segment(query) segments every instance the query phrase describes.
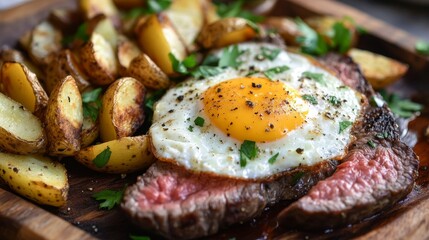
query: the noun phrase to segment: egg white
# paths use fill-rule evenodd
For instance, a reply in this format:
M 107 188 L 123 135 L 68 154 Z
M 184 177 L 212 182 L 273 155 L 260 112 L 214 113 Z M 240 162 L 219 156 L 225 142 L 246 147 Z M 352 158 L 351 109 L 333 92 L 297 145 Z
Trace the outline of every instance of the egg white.
M 279 47 L 266 43 L 246 43 L 238 45 L 240 50 L 245 52 L 239 57 L 242 64 L 238 69 L 228 68 L 218 75 L 201 80 L 190 79 L 169 90 L 154 107 L 153 123 L 149 131 L 155 156 L 161 160 L 173 161 L 187 169 L 238 178 L 250 179 L 265 178 L 300 165 L 313 165 L 324 160 L 339 158 L 344 155 L 348 145 L 353 139 L 350 133 L 351 126 L 339 133 L 339 122 L 344 121 L 356 122 L 361 112 L 361 101 L 363 96 L 349 87 L 344 86 L 343 82 L 325 70 L 313 64 L 304 57 L 282 50 L 274 60 L 256 61 L 256 57 L 261 51 L 261 47 L 274 49 Z M 256 143 L 259 150 L 256 159 L 248 161 L 245 167 L 239 166 L 240 154 L 239 150 L 242 142 L 226 135 L 210 122 L 209 117 L 205 115 L 201 98 L 202 94 L 210 87 L 227 80 L 246 76 L 250 68 L 261 71 L 284 65 L 289 66 L 289 70 L 275 75 L 275 79 L 280 81 L 298 90 L 301 95 L 308 94 L 313 96 L 319 101 L 317 105 L 308 104 L 308 112 L 304 124 L 288 133 L 280 139 L 264 143 Z M 314 80 L 301 77 L 304 71 L 323 74 L 326 84 L 321 84 Z M 335 107 L 326 99 L 330 96 L 334 96 L 341 101 L 341 105 Z M 204 118 L 205 122 L 203 127 L 195 126 L 194 121 L 198 116 Z M 279 154 L 274 164 L 269 164 L 267 160 L 277 153 Z M 254 77 L 264 77 L 263 73 L 256 73 Z M 219 50 L 214 54 L 221 55 L 223 50 Z

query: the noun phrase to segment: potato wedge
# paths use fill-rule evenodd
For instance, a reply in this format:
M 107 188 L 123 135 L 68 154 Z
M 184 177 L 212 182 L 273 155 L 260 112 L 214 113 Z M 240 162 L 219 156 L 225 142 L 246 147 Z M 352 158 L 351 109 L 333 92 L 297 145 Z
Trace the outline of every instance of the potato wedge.
M 56 8 L 58 9 L 53 9 L 50 13 L 48 17 L 50 23 L 51 23 L 64 34 L 73 34 L 75 29 L 79 26 L 79 24 L 83 22 L 83 17 L 80 13 L 80 12 L 74 9 Z
M 38 80 L 36 75 L 29 70 L 26 66 L 21 63 L 15 62 L 5 62 L 1 68 L 0 87 L 0 91 L 16 101 L 22 104 L 24 107 L 37 116 L 43 116 L 45 107 L 46 107 L 48 100 L 48 96 Z
M 37 25 L 32 32 L 31 36 L 31 40 L 29 48 L 29 54 L 32 59 L 40 66 L 44 66 L 48 64 L 51 60 L 50 56 L 55 53 L 61 50 L 62 46 L 61 39 L 62 41 L 62 36 L 61 32 L 54 27 L 51 23 L 45 21 Z
M 129 77 L 119 79 L 112 84 L 111 84 L 102 97 L 102 105 L 99 118 L 100 120 L 100 136 L 102 141 L 105 142 L 124 137 L 132 136 L 135 131 L 140 127 L 144 120 L 144 105 L 145 93 L 146 91 L 143 85 L 136 79 Z
M 149 139 L 147 135 L 142 135 L 144 136 L 125 137 L 100 144 L 91 146 L 81 150 L 75 155 L 75 159 L 82 164 L 95 171 L 108 173 L 121 174 L 135 172 L 147 168 L 156 160 L 150 151 Z M 110 151 L 111 153 L 110 157 L 104 166 L 98 167 L 94 162 L 97 156 L 104 151 Z
M 151 15 L 139 29 L 138 38 L 138 43 L 141 49 L 160 67 L 162 71 L 169 75 L 174 75 L 176 74 L 172 67 L 169 56 L 169 53 L 173 53 L 178 60 L 182 60 L 187 56 L 187 51 L 185 46 L 166 14 L 162 14 Z
M 114 3 L 118 8 L 122 9 L 126 9 L 127 10 L 135 8 L 144 7 L 145 3 L 145 1 L 141 0 L 113 0 Z
M 224 18 L 203 27 L 196 41 L 203 47 L 208 49 L 213 48 L 218 48 L 246 41 L 251 39 L 257 36 L 257 32 L 249 25 L 247 19 L 237 18 Z
M 22 63 L 32 72 L 37 76 L 40 81 L 40 78 L 44 79 L 45 78 L 45 74 L 34 64 L 25 57 L 24 56 L 21 52 L 15 49 L 10 48 L 6 46 L 3 46 L 0 50 L 0 69 L 3 64 L 3 63 L 8 61 L 11 62 L 17 62 Z
M 115 81 L 117 74 L 117 61 L 115 53 L 112 46 L 110 44 L 104 37 L 97 33 L 92 33 L 90 40 L 81 48 L 80 55 L 81 63 L 87 74 L 91 77 L 90 80 L 92 84 L 99 85 L 107 85 Z
M 0 92 L 0 148 L 8 152 L 20 154 L 24 154 L 44 152 L 46 144 L 46 138 L 41 121 L 29 111 L 24 108 L 21 104 L 13 100 Z
M 295 39 L 301 35 L 297 25 L 293 19 L 286 17 L 267 17 L 263 24 L 269 29 L 274 29 L 283 39 L 288 46 L 298 46 L 297 40 Z
M 171 85 L 171 82 L 168 77 L 146 54 L 142 53 L 133 59 L 129 65 L 128 70 L 128 74 L 133 77 L 140 81 L 144 85 L 149 88 L 154 89 L 164 89 Z
M 104 39 L 108 41 L 114 50 L 115 48 L 116 50 L 118 39 L 118 33 L 115 28 L 112 22 L 109 18 L 104 15 L 100 14 L 89 20 L 88 25 L 88 31 L 91 33 L 97 33 L 104 37 Z
M 90 86 L 89 78 L 83 70 L 82 67 L 73 53 L 68 49 L 66 49 L 61 51 L 55 55 L 52 62 L 48 65 L 46 73 L 45 88 L 48 93 L 52 92 L 57 83 L 67 76 L 70 75 L 74 78 L 79 89 L 82 92 Z
M 128 70 L 127 70 L 130 65 L 131 61 L 138 56 L 141 52 L 137 45 L 126 37 L 122 35 L 120 35 L 118 41 L 117 51 L 117 55 L 119 67 L 119 74 L 124 77 L 129 75 Z
M 47 106 L 45 122 L 48 141 L 48 154 L 54 156 L 69 156 L 73 155 L 80 150 L 81 141 L 80 137 L 83 118 L 83 111 L 81 95 L 73 77 L 71 76 L 67 76 L 59 82 L 52 92 Z
M 39 204 L 48 205 L 58 207 L 65 205 L 67 200 L 69 185 L 65 167 L 60 163 L 45 157 L 34 155 L 17 155 L 0 152 L 0 176 L 9 186 L 13 190 L 19 194 Z
M 119 12 L 112 0 L 79 0 L 79 6 L 85 17 L 88 20 L 96 16 L 96 15 L 103 14 L 111 19 L 116 23 L 119 19 Z
M 220 18 L 220 17 L 217 13 L 216 7 L 211 0 L 203 0 L 203 7 L 204 19 L 204 23 L 203 25 L 211 24 L 212 23 L 219 20 Z
M 99 126 L 98 122 L 94 122 L 90 117 L 84 117 L 82 126 L 81 135 L 81 149 L 90 145 L 98 138 L 99 134 Z
M 165 12 L 165 13 L 171 21 L 184 43 L 188 50 L 188 51 L 192 51 L 196 50 L 196 46 L 194 42 L 200 31 L 204 23 L 203 5 L 203 1 L 199 0 L 175 0 L 171 5 Z
M 398 80 L 405 75 L 408 70 L 408 66 L 407 65 L 390 58 L 371 52 L 363 50 L 353 48 L 346 54 L 349 56 L 357 63 L 360 65 L 362 71 L 365 77 L 375 89 L 379 89 L 384 88 Z

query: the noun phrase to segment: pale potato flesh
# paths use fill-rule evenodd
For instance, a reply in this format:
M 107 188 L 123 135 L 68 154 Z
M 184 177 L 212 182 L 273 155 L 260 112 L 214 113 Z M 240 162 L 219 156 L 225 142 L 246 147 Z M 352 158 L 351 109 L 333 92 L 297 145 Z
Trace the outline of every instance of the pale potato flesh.
M 49 55 L 58 51 L 62 48 L 61 42 L 62 36 L 60 32 L 51 24 L 49 22 L 45 21 L 36 26 L 36 27 L 33 31 L 30 46 L 30 52 L 32 57 L 40 64 L 48 63 L 46 59 Z
M 91 41 L 93 42 L 93 46 L 95 58 L 102 68 L 107 71 L 115 73 L 117 72 L 117 68 L 115 59 L 116 59 L 113 49 L 113 48 L 105 38 L 101 35 L 94 33 L 92 34 Z
M 118 38 L 118 34 L 116 30 L 113 25 L 112 21 L 108 18 L 103 18 L 105 19 L 100 20 L 94 29 L 94 32 L 99 34 L 105 38 L 115 50 L 116 46 L 117 48 Z
M 82 124 L 83 114 L 82 103 L 81 96 L 75 87 L 75 82 L 74 85 L 69 87 L 67 84 L 73 84 L 69 81 L 67 81 L 60 92 L 58 98 L 60 111 L 64 118 L 65 118 L 76 128 L 80 128 Z

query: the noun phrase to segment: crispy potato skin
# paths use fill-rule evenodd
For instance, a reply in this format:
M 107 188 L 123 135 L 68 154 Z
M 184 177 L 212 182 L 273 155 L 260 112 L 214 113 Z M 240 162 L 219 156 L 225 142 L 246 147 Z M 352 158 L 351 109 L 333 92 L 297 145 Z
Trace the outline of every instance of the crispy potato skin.
M 65 205 L 67 198 L 69 187 L 66 171 L 65 167 L 60 163 L 45 157 L 34 155 L 17 155 L 0 152 L 0 178 L 4 180 L 12 190 L 25 197 L 39 204 L 48 205 L 58 207 Z
M 100 136 L 102 141 L 105 142 L 124 137 L 132 136 L 133 133 L 143 124 L 144 118 L 144 100 L 146 91 L 144 86 L 136 79 L 129 77 L 119 79 L 108 88 L 102 98 L 102 107 L 100 113 Z
M 150 151 L 149 137 L 146 134 L 141 136 L 129 137 L 125 137 L 100 144 L 91 146 L 81 150 L 78 154 L 75 155 L 75 159 L 82 164 L 93 170 L 100 172 L 118 174 L 135 172 L 147 168 L 156 160 Z M 98 168 L 93 162 L 97 155 L 104 151 L 108 146 L 111 152 L 111 156 L 107 164 L 103 168 Z
M 257 36 L 257 32 L 249 26 L 247 20 L 240 18 L 224 18 L 203 27 L 196 41 L 203 47 L 207 49 L 224 47 L 230 45 L 246 41 L 251 39 Z
M 52 93 L 47 106 L 45 122 L 48 140 L 48 145 L 47 149 L 49 155 L 58 156 L 70 156 L 80 150 L 81 141 L 80 137 L 83 118 L 82 99 L 78 88 L 73 77 L 67 76 L 55 87 Z
M 143 53 L 134 58 L 129 65 L 128 70 L 128 74 L 133 77 L 140 81 L 145 86 L 152 89 L 164 89 L 168 88 L 171 84 L 171 82 L 168 77 L 150 58 L 150 57 Z
M 8 152 L 13 153 L 22 154 L 41 153 L 45 151 L 46 143 L 46 136 L 40 120 L 20 104 L 0 92 L 0 148 Z M 10 123 L 13 121 L 14 124 L 18 124 L 21 128 L 20 130 L 12 128 Z M 35 133 L 34 136 L 22 136 L 29 132 Z
M 270 29 L 275 29 L 280 35 L 288 46 L 297 46 L 299 45 L 296 40 L 296 38 L 300 36 L 301 34 L 296 24 L 293 20 L 293 19 L 286 17 L 267 17 L 265 21 L 264 20 L 264 25 Z
M 1 69 L 1 73 L 0 90 L 8 96 L 20 103 L 27 109 L 37 116 L 42 117 L 48 101 L 48 96 L 38 80 L 36 74 L 32 73 L 24 64 L 16 62 L 5 62 Z

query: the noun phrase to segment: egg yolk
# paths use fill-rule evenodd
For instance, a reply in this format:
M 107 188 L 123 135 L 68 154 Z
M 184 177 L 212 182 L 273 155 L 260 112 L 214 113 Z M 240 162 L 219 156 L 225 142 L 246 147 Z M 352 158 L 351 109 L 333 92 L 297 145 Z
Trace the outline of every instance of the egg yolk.
M 308 112 L 308 105 L 301 97 L 298 91 L 291 87 L 279 81 L 273 81 L 263 78 L 237 78 L 226 81 L 220 83 L 207 89 L 204 94 L 203 99 L 204 111 L 214 125 L 229 136 L 239 140 L 249 140 L 257 142 L 269 142 L 281 138 L 289 132 L 302 125 Z

